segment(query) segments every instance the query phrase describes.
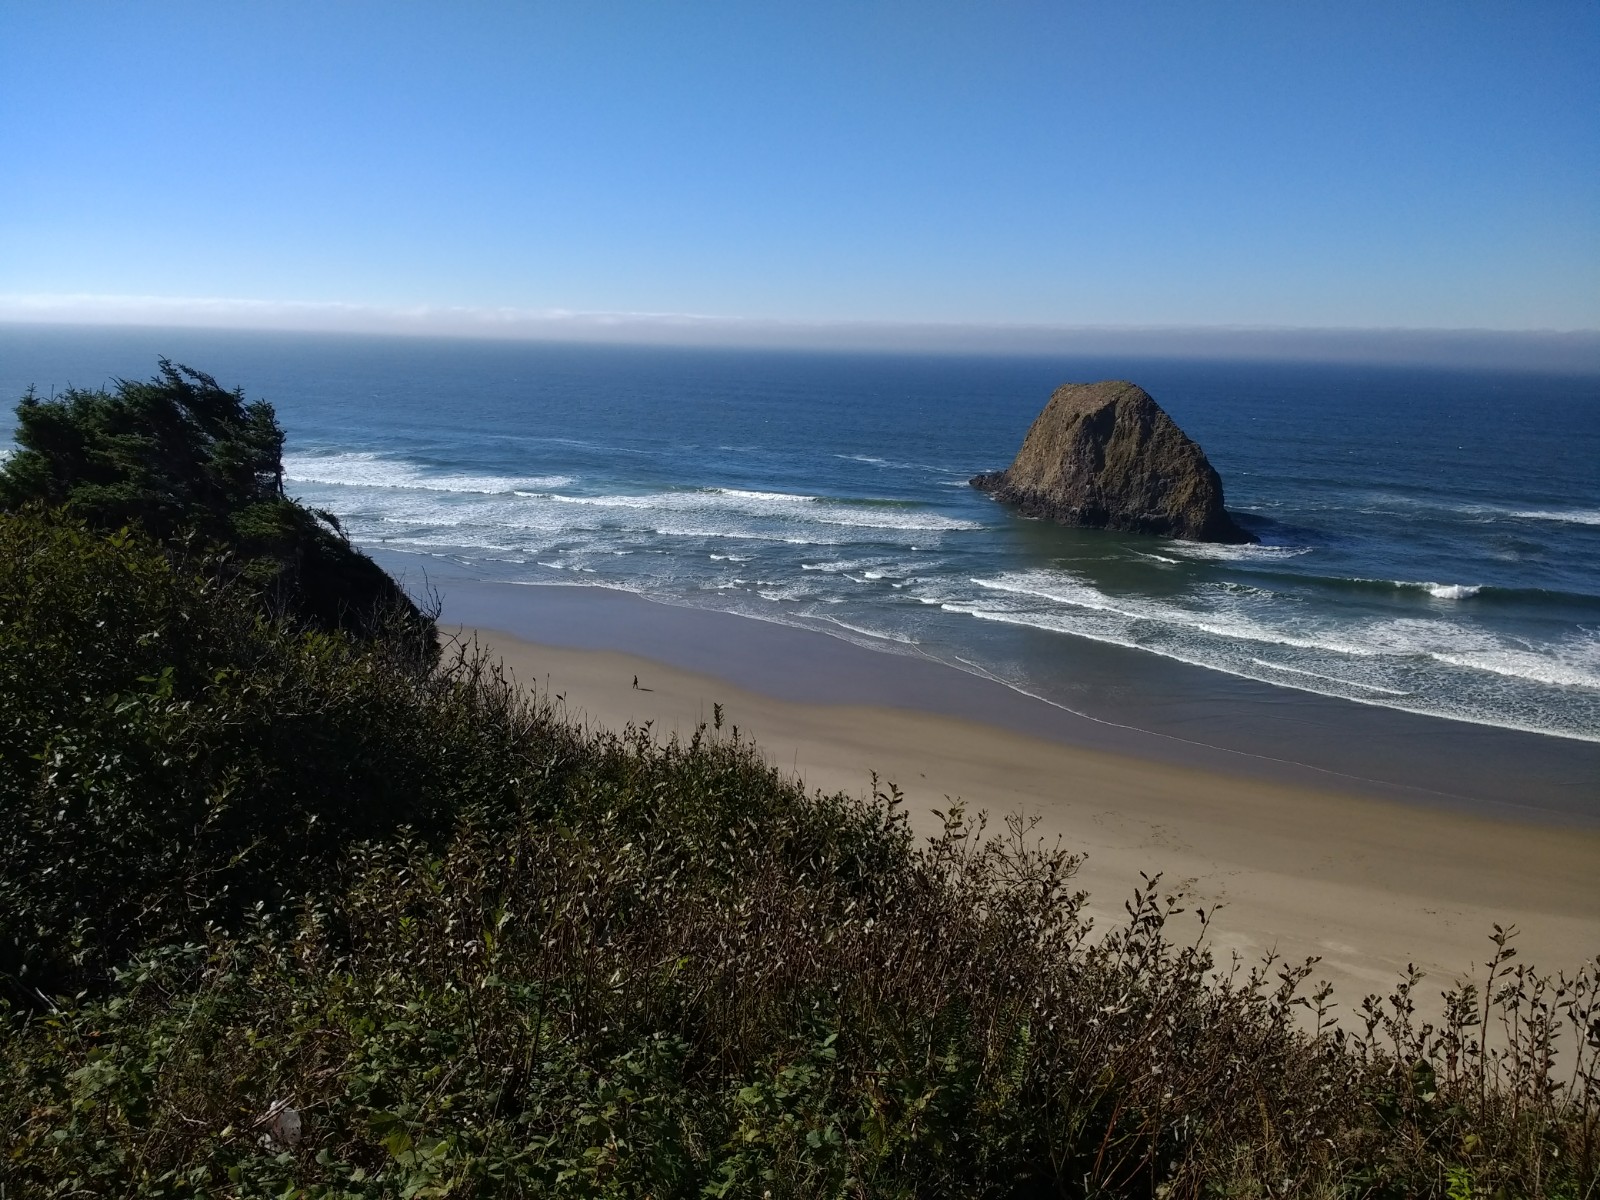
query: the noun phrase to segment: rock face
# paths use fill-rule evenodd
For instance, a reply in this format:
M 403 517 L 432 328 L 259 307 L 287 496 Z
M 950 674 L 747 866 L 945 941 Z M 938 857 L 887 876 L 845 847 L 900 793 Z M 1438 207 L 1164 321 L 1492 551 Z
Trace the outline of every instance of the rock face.
M 1058 388 L 1031 427 L 1015 460 L 1007 470 L 975 476 L 970 484 L 1017 507 L 1026 515 L 1052 519 L 1067 525 L 1128 531 L 1201 541 L 1244 543 L 1258 540 L 1238 526 L 1224 509 L 1222 482 L 1200 449 L 1143 389 L 1128 381 L 1105 381 L 1088 384 L 1067 384 Z

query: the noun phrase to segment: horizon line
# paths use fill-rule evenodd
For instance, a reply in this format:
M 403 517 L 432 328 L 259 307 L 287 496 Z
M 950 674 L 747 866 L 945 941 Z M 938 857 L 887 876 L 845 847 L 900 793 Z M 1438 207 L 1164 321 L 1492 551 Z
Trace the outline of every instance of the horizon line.
M 454 337 L 496 340 L 792 349 L 1051 354 L 1138 354 L 1151 357 L 1248 358 L 1522 367 L 1600 373 L 1600 329 L 1506 329 L 1475 327 L 1309 326 L 1258 324 L 1077 324 L 1042 322 L 744 317 L 707 314 L 463 305 L 382 305 L 335 301 L 293 301 L 75 293 L 0 294 L 0 322 L 29 325 L 183 328 L 216 330 Z

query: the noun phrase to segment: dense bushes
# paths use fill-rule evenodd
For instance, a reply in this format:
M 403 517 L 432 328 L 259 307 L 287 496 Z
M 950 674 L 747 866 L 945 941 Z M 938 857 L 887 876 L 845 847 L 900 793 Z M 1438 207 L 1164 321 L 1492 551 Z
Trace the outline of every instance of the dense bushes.
M 549 703 L 521 695 L 467 647 L 427 674 L 407 655 L 261 619 L 234 586 L 133 536 L 100 537 L 68 522 L 0 519 L 1 918 L 17 965 L 0 1042 L 0 1175 L 13 1195 L 457 1196 L 1593 1196 L 1600 1173 L 1600 1011 L 1593 974 L 1546 982 L 1498 955 L 1483 988 L 1456 994 L 1443 1030 L 1415 1023 L 1412 980 L 1335 1029 L 1301 967 L 1216 970 L 1200 924 L 1152 880 L 1116 929 L 1091 927 L 1066 853 L 1036 846 L 1021 825 L 983 831 L 953 809 L 942 838 L 916 845 L 888 792 L 863 801 L 804 793 L 719 722 L 685 743 L 576 729 Z
M 71 389 L 44 401 L 30 391 L 17 406 L 17 451 L 0 465 L 0 506 L 14 511 L 33 505 L 57 508 L 105 533 L 131 526 L 169 546 L 197 543 L 229 554 L 228 567 L 272 613 L 321 629 L 392 638 L 403 627 L 419 651 L 433 652 L 435 625 L 376 564 L 346 541 L 333 515 L 308 509 L 284 495 L 282 457 L 284 434 L 269 403 L 244 401 L 242 391 L 226 391 L 209 375 L 162 359 L 156 376 L 148 381 L 117 380 L 114 390 Z
M 0 515 L 0 863 L 0 971 L 25 989 L 72 990 L 139 945 L 183 935 L 263 899 L 274 903 L 314 885 L 343 846 L 404 824 L 437 831 L 465 798 L 491 803 L 511 786 L 480 771 L 475 751 L 485 738 L 516 739 L 521 731 L 477 722 L 479 698 L 432 675 L 411 656 L 409 634 L 361 649 L 340 635 L 298 631 L 261 615 L 249 588 L 213 561 L 181 562 L 168 550 L 132 532 L 103 537 L 67 518 Z

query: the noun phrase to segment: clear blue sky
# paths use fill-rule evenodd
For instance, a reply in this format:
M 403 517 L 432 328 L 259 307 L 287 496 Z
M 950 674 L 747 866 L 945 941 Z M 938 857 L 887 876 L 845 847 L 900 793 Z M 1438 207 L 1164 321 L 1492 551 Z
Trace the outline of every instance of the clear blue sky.
M 1575 3 L 797 3 L 85 3 L 0 0 L 0 164 L 0 298 L 85 295 L 696 314 L 798 320 L 1600 329 L 1600 3 Z

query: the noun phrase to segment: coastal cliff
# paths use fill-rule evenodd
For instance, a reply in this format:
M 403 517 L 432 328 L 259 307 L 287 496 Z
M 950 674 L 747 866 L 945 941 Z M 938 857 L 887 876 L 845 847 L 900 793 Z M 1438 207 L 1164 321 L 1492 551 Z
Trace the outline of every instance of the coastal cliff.
M 1200 541 L 1246 543 L 1258 540 L 1235 523 L 1224 508 L 1222 481 L 1201 450 L 1141 387 L 1127 381 L 1104 381 L 1088 384 L 1067 384 L 1058 388 L 1029 430 L 1013 463 L 1006 470 L 974 476 L 970 484 L 1030 515 L 1080 527 L 1103 528 Z

